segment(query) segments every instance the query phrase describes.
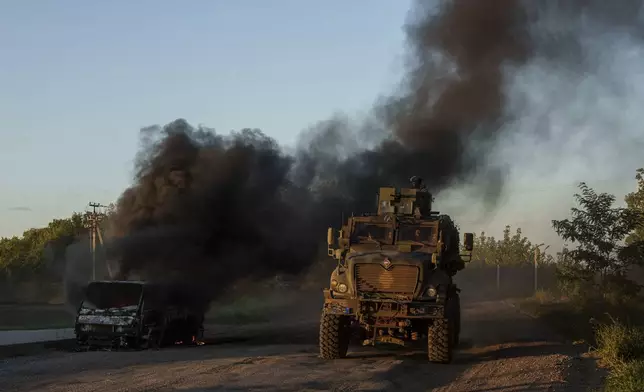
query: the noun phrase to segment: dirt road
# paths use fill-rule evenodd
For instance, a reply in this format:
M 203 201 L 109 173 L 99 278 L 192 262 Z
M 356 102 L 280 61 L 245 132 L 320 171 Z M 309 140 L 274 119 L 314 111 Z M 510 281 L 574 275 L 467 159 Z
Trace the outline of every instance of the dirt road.
M 240 336 L 222 335 L 221 327 L 212 329 L 217 337 L 208 345 L 190 348 L 171 348 L 160 351 L 138 352 L 98 352 L 76 353 L 59 352 L 35 357 L 10 358 L 0 363 L 0 389 L 4 391 L 324 391 L 433 391 L 475 392 L 522 391 L 587 391 L 598 385 L 600 373 L 595 370 L 594 360 L 580 357 L 581 348 L 561 343 L 536 321 L 522 314 L 505 302 L 475 302 L 464 306 L 462 342 L 454 363 L 450 365 L 428 364 L 423 353 L 387 348 L 353 348 L 348 359 L 326 362 L 317 357 L 317 322 L 305 319 L 279 331 L 261 326 L 246 328 Z

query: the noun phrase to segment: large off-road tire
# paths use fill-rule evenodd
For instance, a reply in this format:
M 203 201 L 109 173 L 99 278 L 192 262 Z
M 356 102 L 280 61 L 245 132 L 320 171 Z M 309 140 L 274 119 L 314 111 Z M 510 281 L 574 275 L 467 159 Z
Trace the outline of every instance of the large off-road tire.
M 342 358 L 346 357 L 350 339 L 350 317 L 342 315 L 327 314 L 323 313 L 321 317 L 319 336 L 319 341 L 320 357 L 328 360 Z
M 432 324 L 429 325 L 427 338 L 428 350 L 428 359 L 432 362 L 445 364 L 450 363 L 452 359 L 453 343 L 454 338 L 453 335 L 454 321 L 447 318 L 435 319 Z
M 460 297 L 458 293 L 455 293 L 452 299 L 454 327 L 454 331 L 453 336 L 454 340 L 453 342 L 454 348 L 458 346 L 460 342 L 461 322 L 461 314 Z

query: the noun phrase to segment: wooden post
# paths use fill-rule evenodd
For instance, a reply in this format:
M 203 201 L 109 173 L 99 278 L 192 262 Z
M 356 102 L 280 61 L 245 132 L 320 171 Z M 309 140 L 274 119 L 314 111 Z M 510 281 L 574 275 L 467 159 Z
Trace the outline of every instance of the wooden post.
M 540 257 L 540 251 L 539 247 L 535 247 L 534 260 L 534 294 L 536 295 L 538 288 L 538 261 Z

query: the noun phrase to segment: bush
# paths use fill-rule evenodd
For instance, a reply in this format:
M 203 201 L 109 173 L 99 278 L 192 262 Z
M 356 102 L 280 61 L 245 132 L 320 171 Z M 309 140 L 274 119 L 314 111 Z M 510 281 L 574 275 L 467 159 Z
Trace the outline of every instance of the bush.
M 596 332 L 597 351 L 608 365 L 612 367 L 618 367 L 627 362 L 639 359 L 644 359 L 644 331 L 642 328 L 621 324 L 616 320 L 612 320 L 612 323 L 599 325 Z
M 540 289 L 536 291 L 534 295 L 534 299 L 541 304 L 549 303 L 554 301 L 556 299 L 554 294 L 549 290 L 541 289 Z
M 636 299 L 641 287 L 639 284 L 621 275 L 609 275 L 604 278 L 601 286 L 601 290 L 603 294 L 603 298 L 609 303 L 613 305 L 621 305 Z
M 606 392 L 636 392 L 641 391 L 644 385 L 644 329 L 637 327 L 622 324 L 615 320 L 608 324 L 603 324 L 598 327 L 596 333 L 597 351 L 604 363 L 610 367 L 611 372 L 606 381 Z
M 606 380 L 605 391 L 608 392 L 641 392 L 644 385 L 644 360 L 636 360 L 627 363 L 613 370 Z
M 592 283 L 585 280 L 559 279 L 558 282 L 558 288 L 562 295 L 572 300 L 576 300 L 583 301 L 589 300 L 596 296 L 597 290 L 594 289 L 594 285 Z

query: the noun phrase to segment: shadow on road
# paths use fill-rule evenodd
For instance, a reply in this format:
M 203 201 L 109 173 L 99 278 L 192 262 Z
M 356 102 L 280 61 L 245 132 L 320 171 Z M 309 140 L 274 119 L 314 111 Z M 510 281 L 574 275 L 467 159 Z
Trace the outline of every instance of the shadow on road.
M 157 351 L 60 353 L 39 360 L 13 359 L 0 366 L 0 385 L 11 385 L 11 390 L 53 389 L 61 383 L 87 382 L 89 387 L 90 380 L 105 378 L 105 374 L 126 380 L 152 373 L 167 376 L 171 385 L 199 379 L 199 388 L 184 384 L 180 391 L 308 391 L 324 390 L 399 391 L 429 390 L 451 385 L 474 369 L 487 368 L 488 374 L 501 372 L 493 361 L 502 361 L 520 358 L 530 363 L 538 358 L 562 353 L 570 348 L 561 344 L 559 339 L 534 320 L 519 314 L 515 309 L 496 301 L 478 301 L 464 304 L 462 340 L 452 364 L 444 365 L 428 363 L 425 351 L 385 346 L 380 348 L 352 347 L 348 358 L 334 361 L 324 361 L 318 358 L 318 320 L 300 321 L 284 325 L 230 326 L 214 326 L 204 346 L 194 347 L 171 347 Z M 517 381 L 511 390 L 522 391 L 544 391 L 537 383 L 522 385 Z M 478 389 L 453 389 L 482 392 L 504 390 L 496 388 Z M 531 371 L 527 367 L 522 370 L 508 370 L 504 375 L 511 378 L 511 371 Z

